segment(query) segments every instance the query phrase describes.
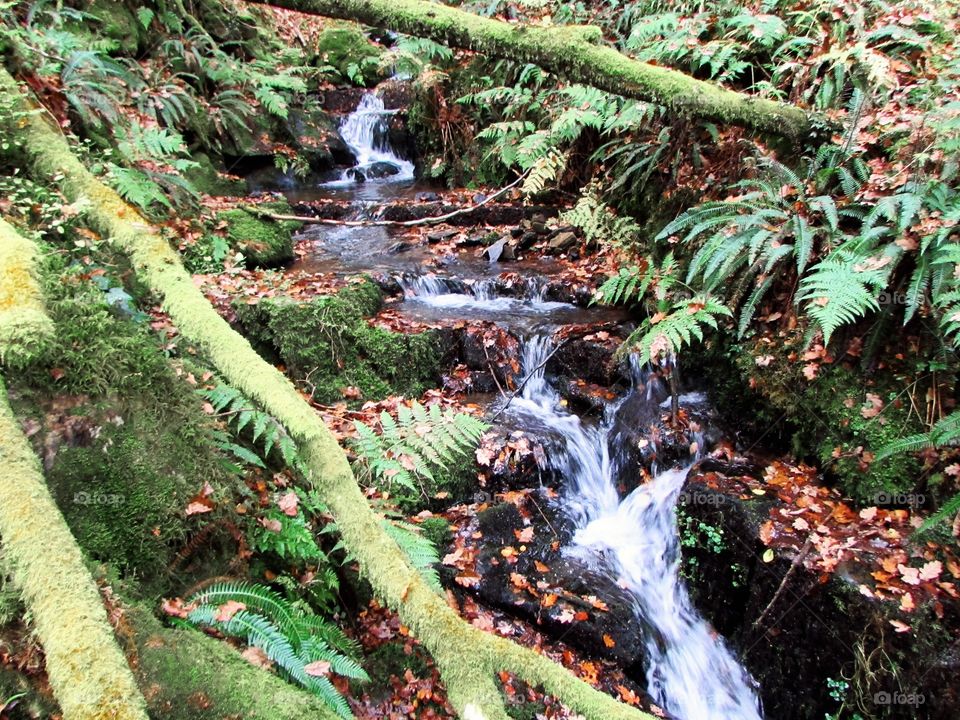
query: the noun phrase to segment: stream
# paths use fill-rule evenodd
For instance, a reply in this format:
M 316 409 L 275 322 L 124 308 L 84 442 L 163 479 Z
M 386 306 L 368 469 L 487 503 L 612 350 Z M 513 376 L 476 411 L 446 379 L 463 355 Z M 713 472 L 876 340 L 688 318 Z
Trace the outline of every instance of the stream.
M 375 271 L 389 273 L 404 291 L 400 311 L 422 320 L 494 321 L 521 341 L 522 390 L 502 412 L 500 423 L 551 439 L 547 462 L 563 480 L 560 505 L 575 526 L 573 540 L 563 551 L 613 579 L 630 593 L 646 651 L 646 688 L 652 700 L 678 720 L 758 720 L 762 717 L 756 684 L 725 643 L 694 608 L 679 572 L 680 546 L 674 509 L 689 467 L 657 468 L 653 479 L 621 498 L 617 488 L 625 474 L 635 472 L 625 448 L 630 436 L 619 429 L 641 416 L 659 416 L 668 393 L 658 376 L 630 361 L 631 386 L 620 398 L 607 402 L 600 419 L 585 419 L 567 409 L 545 368 L 554 350 L 554 331 L 574 323 L 606 322 L 620 316 L 605 308 L 584 308 L 546 298 L 552 260 L 510 264 L 522 279 L 508 296 L 499 292 L 496 277 L 503 267 L 483 259 L 454 261 L 440 271 L 426 270 L 429 247 L 393 253 L 397 240 L 386 227 L 313 227 L 304 233 L 313 241 L 313 252 L 298 265 L 310 269 L 342 272 Z M 373 93 L 367 93 L 355 112 L 342 121 L 340 132 L 357 157 L 357 165 L 315 191 L 318 196 L 348 197 L 355 205 L 354 217 L 376 217 L 378 200 L 412 197 L 413 164 L 389 148 L 387 128 L 389 113 Z M 691 405 L 706 402 L 702 394 L 683 395 L 680 402 Z

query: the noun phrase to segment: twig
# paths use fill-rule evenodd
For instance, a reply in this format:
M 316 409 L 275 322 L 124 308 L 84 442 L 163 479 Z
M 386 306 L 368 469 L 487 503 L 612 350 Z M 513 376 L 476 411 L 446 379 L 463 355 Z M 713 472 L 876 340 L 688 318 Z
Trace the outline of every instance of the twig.
M 495 421 L 500 415 L 502 415 L 512 402 L 523 390 L 528 381 L 540 370 L 544 368 L 551 358 L 568 342 L 564 340 L 555 347 L 539 365 L 527 374 L 515 390 L 511 393 L 506 402 L 489 420 L 491 422 Z
M 814 534 L 811 533 L 793 560 L 790 567 L 780 583 L 775 593 L 766 607 L 760 615 L 754 622 L 751 627 L 751 631 L 756 630 L 762 623 L 781 596 L 785 590 L 788 582 L 812 547 Z
M 429 217 L 405 221 L 379 220 L 341 220 L 284 214 L 278 214 L 263 210 L 251 205 L 241 205 L 240 208 L 255 215 L 278 221 L 294 221 L 312 224 L 322 224 L 342 226 L 384 226 L 411 227 L 421 225 L 438 224 L 463 214 L 471 212 L 483 206 L 504 194 L 525 180 L 530 171 L 527 171 L 513 182 L 480 202 L 439 216 Z

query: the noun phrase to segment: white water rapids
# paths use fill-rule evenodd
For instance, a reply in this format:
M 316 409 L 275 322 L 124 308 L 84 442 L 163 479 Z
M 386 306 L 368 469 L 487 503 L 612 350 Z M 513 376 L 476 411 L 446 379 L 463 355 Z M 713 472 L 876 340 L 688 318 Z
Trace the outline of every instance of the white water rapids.
M 753 680 L 738 663 L 724 642 L 695 610 L 679 573 L 681 556 L 674 508 L 687 474 L 687 468 L 662 471 L 649 483 L 638 487 L 621 501 L 616 490 L 617 455 L 610 442 L 617 402 L 610 406 L 602 423 L 590 427 L 562 407 L 558 393 L 548 383 L 544 369 L 552 347 L 549 337 L 539 336 L 526 340 L 523 357 L 523 377 L 532 374 L 510 411 L 527 417 L 540 426 L 545 426 L 562 439 L 565 451 L 552 453 L 549 462 L 570 482 L 563 502 L 577 524 L 573 545 L 567 551 L 614 574 L 619 584 L 633 594 L 635 614 L 646 631 L 647 691 L 655 702 L 679 720 L 760 720 L 761 714 Z M 651 400 L 655 381 L 635 371 L 634 393 L 645 393 Z
M 375 93 L 369 92 L 363 95 L 355 111 L 346 117 L 339 126 L 340 135 L 356 156 L 356 166 L 344 171 L 338 183 L 354 183 L 357 179 L 357 172 L 366 180 L 382 178 L 389 181 L 401 181 L 414 179 L 414 164 L 398 156 L 390 145 L 388 119 L 395 111 L 386 110 L 383 101 Z M 392 174 L 376 173 L 376 166 L 390 165 L 398 170 Z

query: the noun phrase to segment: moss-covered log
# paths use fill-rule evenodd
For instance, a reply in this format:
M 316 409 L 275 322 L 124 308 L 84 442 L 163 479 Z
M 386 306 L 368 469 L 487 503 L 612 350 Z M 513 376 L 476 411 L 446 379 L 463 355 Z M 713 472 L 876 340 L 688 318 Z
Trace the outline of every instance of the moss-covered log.
M 125 657 L 117 645 L 96 585 L 85 565 L 83 556 L 45 485 L 38 459 L 23 434 L 8 404 L 5 387 L 0 381 L 0 466 L 4 470 L 0 503 L 0 534 L 5 552 L 5 562 L 22 594 L 46 657 L 50 684 L 66 720 L 147 720 L 145 706 Z
M 55 334 L 54 325 L 46 313 L 42 295 L 35 273 L 37 249 L 35 244 L 18 233 L 12 226 L 0 219 L 0 362 L 15 367 L 20 367 L 39 355 Z
M 599 28 L 588 26 L 535 27 L 485 18 L 461 10 L 425 0 L 250 0 L 255 2 L 333 18 L 352 20 L 436 41 L 451 47 L 472 50 L 491 56 L 533 64 L 573 81 L 614 93 L 662 105 L 676 113 L 718 122 L 741 125 L 758 131 L 795 138 L 808 134 L 812 128 L 812 118 L 802 109 L 732 91 L 674 70 L 635 60 L 602 43 L 602 34 Z
M 31 114 L 23 127 L 25 145 L 32 158 L 33 171 L 57 182 L 70 201 L 86 200 L 88 220 L 117 248 L 129 255 L 140 278 L 162 297 L 165 308 L 184 335 L 198 343 L 229 382 L 257 401 L 284 424 L 298 444 L 312 482 L 336 520 L 345 546 L 356 559 L 379 597 L 392 608 L 432 654 L 446 684 L 450 701 L 461 715 L 472 720 L 504 720 L 508 717 L 494 677 L 498 670 L 511 670 L 524 680 L 538 685 L 590 720 L 635 720 L 649 717 L 593 688 L 543 656 L 480 630 L 465 622 L 430 588 L 381 526 L 381 519 L 371 510 L 356 482 L 347 459 L 336 439 L 285 376 L 255 353 L 250 344 L 221 318 L 198 290 L 173 249 L 139 213 L 98 180 L 76 158 L 62 135 L 40 114 Z M 0 70 L 0 91 L 17 97 L 21 90 L 8 72 Z M 22 96 L 18 110 L 28 109 L 30 103 Z

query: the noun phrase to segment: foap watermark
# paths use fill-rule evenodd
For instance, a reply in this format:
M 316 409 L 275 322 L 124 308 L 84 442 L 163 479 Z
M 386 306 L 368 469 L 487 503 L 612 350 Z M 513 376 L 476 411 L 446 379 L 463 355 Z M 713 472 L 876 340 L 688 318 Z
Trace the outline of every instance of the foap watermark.
M 895 291 L 882 291 L 877 297 L 877 302 L 881 305 L 885 306 L 894 305 L 894 306 L 898 305 L 902 306 L 908 303 L 907 293 Z
M 728 500 L 727 496 L 717 493 L 708 493 L 684 491 L 677 496 L 677 505 L 690 506 L 710 506 L 717 507 L 725 505 Z
M 124 500 L 123 496 L 119 494 L 97 493 L 92 493 L 84 491 L 74 493 L 73 502 L 80 505 L 120 505 Z
M 872 503 L 878 507 L 909 507 L 914 508 L 924 506 L 926 499 L 925 495 L 921 493 L 894 492 L 886 491 L 881 491 L 872 496 Z
M 902 706 L 918 706 L 925 703 L 925 694 L 913 692 L 909 693 L 899 691 L 895 692 L 880 691 L 874 694 L 873 700 L 876 705 L 887 706 L 901 705 Z

